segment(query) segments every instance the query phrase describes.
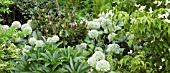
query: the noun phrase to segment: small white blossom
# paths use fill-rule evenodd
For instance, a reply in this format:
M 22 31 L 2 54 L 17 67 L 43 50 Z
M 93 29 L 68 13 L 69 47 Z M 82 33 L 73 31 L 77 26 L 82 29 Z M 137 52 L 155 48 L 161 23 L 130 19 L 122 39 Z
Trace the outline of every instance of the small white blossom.
M 24 53 L 26 52 L 30 52 L 29 51 L 31 48 L 31 46 L 27 45 L 23 48 L 22 52 Z
M 31 27 L 30 26 L 29 24 L 24 24 L 21 26 L 21 30 L 22 30 L 27 27 Z
M 132 54 L 133 52 L 133 50 L 129 50 L 131 51 L 127 53 L 129 54 Z
M 105 71 L 105 72 L 109 70 L 110 70 L 110 65 L 108 61 L 104 60 L 101 60 L 97 62 L 96 66 L 96 70 L 101 71 Z
M 147 7 L 145 6 L 139 6 L 141 7 L 137 10 L 141 11 L 145 11 L 143 10 Z
M 93 38 L 97 39 L 98 35 L 98 31 L 96 30 L 90 30 L 92 31 L 88 31 L 88 36 L 91 38 Z
M 100 51 L 97 51 L 91 56 L 94 57 L 98 60 L 104 60 L 105 58 L 105 54 L 104 53 Z
M 29 44 L 32 45 L 36 44 L 36 40 L 37 42 L 36 38 L 33 37 L 29 39 Z
M 165 58 L 161 58 L 162 62 L 166 61 L 165 60 Z
M 153 7 L 150 7 L 149 12 L 149 13 L 153 13 L 152 8 Z
M 130 40 L 134 39 L 134 34 L 130 34 L 127 39 Z
M 117 34 L 116 33 L 112 33 L 108 35 L 108 38 L 109 42 L 113 41 L 115 37 Z
M 166 0 L 165 6 L 166 5 L 170 3 L 170 1 L 168 0 Z
M 97 62 L 97 59 L 94 57 L 90 57 L 87 62 L 89 62 L 87 63 L 91 65 L 89 66 L 95 67 Z
M 21 23 L 18 21 L 14 21 L 11 26 L 11 27 L 15 27 L 13 28 L 17 29 L 21 27 Z
M 170 23 L 170 20 L 166 19 L 164 21 L 168 23 Z
M 27 21 L 27 25 L 28 23 L 30 25 L 32 21 L 31 19 Z
M 112 27 L 112 23 L 110 19 L 103 19 L 101 23 L 102 28 L 105 29 L 109 27 Z
M 138 4 L 135 4 L 135 7 L 139 7 L 140 5 L 141 4 L 136 5 Z
M 36 47 L 39 47 L 43 46 L 44 42 L 41 40 L 37 40 L 36 43 Z
M 59 39 L 58 35 L 53 35 L 52 40 L 52 42 L 58 42 L 60 38 Z
M 102 52 L 104 50 L 100 47 L 95 47 L 95 51 L 101 51 Z
M 162 66 L 160 66 L 159 69 L 162 69 Z

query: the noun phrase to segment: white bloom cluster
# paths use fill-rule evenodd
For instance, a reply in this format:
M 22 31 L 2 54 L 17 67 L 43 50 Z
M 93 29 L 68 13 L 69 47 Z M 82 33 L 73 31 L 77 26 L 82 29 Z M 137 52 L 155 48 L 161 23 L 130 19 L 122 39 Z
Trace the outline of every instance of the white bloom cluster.
M 166 0 L 165 6 L 166 5 L 170 3 L 170 1 L 168 0 Z
M 87 48 L 87 44 L 86 43 L 82 43 L 80 44 L 85 50 Z
M 36 43 L 36 47 L 40 47 L 44 45 L 44 42 L 41 40 L 37 40 Z
M 27 45 L 23 48 L 22 53 L 29 52 L 29 51 L 31 48 L 31 46 Z
M 120 47 L 118 44 L 112 43 L 114 44 L 109 44 L 107 47 L 107 48 L 106 52 L 110 52 L 108 53 L 113 52 L 117 52 Z
M 10 27 L 8 25 L 3 25 L 3 31 L 5 31 Z
M 156 6 L 160 6 L 162 3 L 162 1 L 154 1 L 153 3 L 158 5 Z
M 102 52 L 104 50 L 100 47 L 95 47 L 95 51 L 101 51 Z
M 21 23 L 18 21 L 14 21 L 11 26 L 11 27 L 15 27 L 13 28 L 17 29 L 21 27 Z
M 101 71 L 105 71 L 105 72 L 109 70 L 110 70 L 110 65 L 108 61 L 104 60 L 101 60 L 97 62 L 96 66 L 96 70 Z
M 89 31 L 88 32 L 88 36 L 91 38 L 93 38 L 97 39 L 98 37 L 98 31 L 96 30 L 91 30 Z
M 130 40 L 134 39 L 134 34 L 130 34 L 127 39 Z
M 33 37 L 29 39 L 29 44 L 31 45 L 35 45 L 37 40 L 35 40 L 37 39 Z
M 87 63 L 91 65 L 89 66 L 95 67 L 96 63 L 97 63 L 97 59 L 94 57 L 90 57 L 87 62 L 89 62 Z
M 104 29 L 108 28 L 112 28 L 112 21 L 109 19 L 103 19 L 101 23 L 102 28 Z
M 47 40 L 48 43 L 54 43 L 59 41 L 59 37 L 57 35 L 53 35 L 53 37 L 48 37 Z
M 89 21 L 87 25 L 87 29 L 99 29 L 100 27 L 100 23 L 95 21 Z
M 102 60 L 105 59 L 105 54 L 104 53 L 100 51 L 97 51 L 91 56 L 94 57 L 98 60 Z
M 170 23 L 170 20 L 168 19 L 163 20 L 168 23 Z
M 167 11 L 165 14 L 158 14 L 158 18 L 168 18 L 169 14 Z
M 114 41 L 114 39 L 117 34 L 116 33 L 112 33 L 108 35 L 108 38 L 109 42 Z
M 137 10 L 141 11 L 145 11 L 143 10 L 147 7 L 145 6 L 139 6 L 141 7 Z
M 149 13 L 153 13 L 152 8 L 153 7 L 150 7 L 149 12 Z

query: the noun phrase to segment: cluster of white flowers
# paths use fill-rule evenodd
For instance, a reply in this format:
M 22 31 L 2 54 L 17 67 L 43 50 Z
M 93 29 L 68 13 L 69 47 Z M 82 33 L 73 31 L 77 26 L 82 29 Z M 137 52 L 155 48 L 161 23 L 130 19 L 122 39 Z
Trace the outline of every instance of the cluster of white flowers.
M 165 6 L 166 5 L 170 3 L 170 1 L 168 0 L 166 0 Z
M 44 45 L 44 42 L 41 40 L 37 40 L 36 43 L 36 47 L 40 47 Z
M 29 52 L 29 51 L 31 48 L 31 46 L 27 45 L 23 48 L 22 53 Z
M 31 37 L 29 40 L 29 44 L 31 45 L 35 45 L 37 40 L 35 39 L 37 38 Z
M 87 62 L 91 65 L 91 66 L 96 68 L 96 70 L 101 71 L 106 71 L 110 70 L 110 66 L 109 62 L 105 60 L 105 56 L 103 52 L 99 51 L 97 51 L 92 55 L 93 56 L 89 58 Z
M 96 70 L 101 71 L 105 71 L 105 72 L 109 70 L 110 70 L 110 65 L 108 61 L 104 60 L 101 60 L 97 62 L 96 66 Z
M 101 51 L 102 52 L 104 50 L 100 47 L 95 47 L 95 51 Z
M 100 27 L 100 23 L 95 21 L 89 21 L 87 25 L 87 29 L 99 29 Z
M 145 10 L 146 6 L 140 6 L 140 8 L 138 10 L 143 12 Z
M 168 23 L 170 23 L 170 20 L 168 19 L 163 20 Z
M 3 25 L 3 30 L 4 32 L 10 27 L 8 25 Z
M 158 5 L 156 6 L 160 6 L 162 3 L 162 1 L 154 1 L 153 3 Z
M 91 38 L 93 38 L 97 39 L 98 37 L 98 31 L 96 30 L 91 30 L 89 31 L 88 32 L 88 36 Z
M 114 39 L 117 34 L 116 33 L 112 33 L 108 35 L 108 38 L 109 42 L 114 41 Z
M 13 28 L 17 29 L 21 27 L 21 23 L 18 21 L 14 21 L 11 26 L 11 27 L 15 27 Z
M 152 8 L 153 7 L 150 7 L 149 12 L 149 13 L 153 13 Z
M 134 34 L 129 34 L 128 38 L 126 39 L 130 40 L 134 39 Z
M 121 47 L 117 44 L 113 43 L 114 44 L 109 44 L 107 47 L 107 48 L 106 52 L 110 52 L 108 53 L 113 52 L 117 52 L 117 50 Z
M 168 18 L 169 14 L 167 11 L 165 14 L 158 14 L 158 18 Z
M 60 38 L 59 39 L 58 35 L 53 35 L 53 37 L 48 37 L 47 40 L 48 43 L 53 43 L 58 42 Z

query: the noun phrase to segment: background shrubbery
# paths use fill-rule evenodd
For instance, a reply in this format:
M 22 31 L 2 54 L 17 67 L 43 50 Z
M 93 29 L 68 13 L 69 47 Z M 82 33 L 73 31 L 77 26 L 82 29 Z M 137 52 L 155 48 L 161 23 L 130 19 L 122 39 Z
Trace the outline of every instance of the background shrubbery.
M 155 1 L 149 0 L 145 1 L 141 0 L 65 0 L 67 1 L 59 0 L 5 0 L 1 0 L 0 3 L 0 43 L 0 72 L 5 73 L 35 72 L 36 73 L 83 73 L 87 72 L 98 73 L 105 73 L 103 72 L 112 73 L 166 73 L 170 72 L 169 61 L 170 52 L 169 45 L 170 30 L 169 26 L 170 22 L 169 18 L 170 11 L 169 7 L 170 2 L 166 0 L 162 1 Z

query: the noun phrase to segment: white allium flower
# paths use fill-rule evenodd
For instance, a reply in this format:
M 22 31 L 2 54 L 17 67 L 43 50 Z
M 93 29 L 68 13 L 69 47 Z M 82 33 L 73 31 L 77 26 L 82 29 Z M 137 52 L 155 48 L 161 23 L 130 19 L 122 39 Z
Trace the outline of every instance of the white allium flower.
M 95 47 L 95 51 L 101 51 L 102 52 L 104 50 L 100 47 Z
M 108 61 L 104 60 L 101 60 L 97 62 L 96 66 L 96 70 L 101 71 L 105 71 L 105 72 L 109 70 L 110 70 L 110 65 Z
M 37 42 L 36 38 L 33 37 L 29 39 L 29 44 L 33 45 L 36 44 L 36 40 Z
M 129 54 L 132 54 L 133 52 L 133 50 L 129 50 L 131 51 L 127 53 Z
M 18 21 L 14 21 L 11 26 L 11 27 L 15 27 L 13 28 L 17 29 L 21 27 L 21 23 Z
M 3 31 L 5 31 L 10 27 L 8 25 L 3 25 Z
M 165 17 L 161 14 L 158 14 L 158 18 L 163 18 Z
M 25 34 L 29 34 L 28 35 L 32 33 L 32 28 L 28 26 L 28 27 L 23 28 L 22 30 Z
M 141 11 L 145 11 L 143 10 L 147 7 L 145 6 L 139 6 L 141 7 L 137 10 Z
M 22 30 L 27 27 L 31 27 L 30 26 L 29 24 L 24 24 L 21 26 L 21 30 Z
M 25 52 L 29 52 L 29 51 L 31 48 L 31 46 L 27 45 L 23 48 L 22 52 L 24 53 Z
M 105 54 L 104 53 L 100 51 L 97 51 L 91 56 L 94 57 L 98 60 L 102 60 L 105 59 Z
M 170 20 L 166 19 L 164 21 L 168 23 L 170 23 Z
M 53 35 L 52 40 L 54 42 L 58 42 L 60 38 L 59 39 L 58 35 Z
M 87 29 L 99 29 L 100 27 L 100 23 L 99 22 L 89 21 L 87 25 Z
M 50 37 L 48 37 L 47 40 L 48 43 L 52 43 L 53 39 Z
M 87 64 L 91 64 L 89 65 L 95 67 L 96 65 L 97 59 L 94 57 L 90 57 L 87 62 L 89 63 Z
M 80 44 L 85 50 L 87 48 L 87 44 L 86 43 L 82 43 Z
M 108 35 L 108 38 L 109 42 L 114 41 L 114 39 L 117 34 L 116 33 L 112 33 Z
M 121 47 L 117 44 L 113 43 L 114 44 L 109 44 L 107 47 L 106 53 L 107 52 L 117 52 L 117 49 Z
M 88 36 L 91 38 L 93 38 L 97 39 L 98 35 L 98 31 L 96 30 L 90 30 L 92 31 L 88 31 Z
M 36 43 L 36 47 L 39 47 L 43 46 L 44 42 L 41 40 L 37 40 Z
M 162 69 L 162 66 L 160 66 L 159 69 Z
M 112 21 L 109 19 L 103 19 L 101 23 L 102 28 L 105 29 L 109 27 L 112 27 Z

